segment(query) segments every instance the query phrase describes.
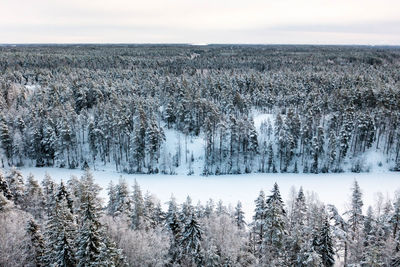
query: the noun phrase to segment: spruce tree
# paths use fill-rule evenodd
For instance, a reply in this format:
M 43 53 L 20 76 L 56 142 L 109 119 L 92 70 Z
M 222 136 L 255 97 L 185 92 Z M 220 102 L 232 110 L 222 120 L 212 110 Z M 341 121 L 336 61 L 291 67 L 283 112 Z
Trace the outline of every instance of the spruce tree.
M 334 255 L 335 257 L 335 252 L 334 252 L 332 239 L 330 231 L 330 227 L 329 222 L 327 218 L 325 218 L 323 226 L 320 233 L 320 237 L 318 243 L 318 253 L 321 255 L 322 261 L 323 266 L 328 267 L 333 266 L 335 262 Z
M 124 179 L 120 178 L 119 182 L 115 187 L 115 211 L 114 216 L 123 215 L 129 216 L 132 212 L 132 202 L 130 194 L 130 190 L 129 190 L 127 182 Z
M 264 224 L 266 213 L 265 193 L 262 189 L 259 194 L 259 195 L 255 201 L 255 214 L 253 217 L 252 230 L 252 234 L 255 251 L 255 255 L 259 257 L 263 256 L 262 255 L 262 251 L 261 250 L 265 232 Z
M 48 173 L 46 173 L 44 178 L 41 183 L 42 183 L 42 186 L 45 199 L 45 211 L 47 216 L 51 216 L 53 212 L 53 208 L 55 205 L 56 184 L 53 180 Z
M 244 228 L 246 224 L 244 218 L 244 213 L 242 209 L 242 205 L 240 201 L 239 200 L 235 208 L 234 217 L 236 224 L 237 225 L 239 229 L 244 229 Z
M 116 187 L 113 182 L 114 181 L 110 181 L 108 188 L 107 187 L 108 193 L 107 191 L 108 197 L 107 210 L 107 214 L 111 216 L 115 216 L 116 210 L 116 204 L 117 206 L 116 199 Z
M 56 192 L 54 205 L 52 208 L 53 211 L 49 217 L 46 226 L 46 244 L 45 261 L 47 265 L 68 267 L 76 265 L 75 256 L 76 250 L 75 252 L 76 243 L 75 245 L 76 229 L 75 219 L 71 211 L 72 207 L 68 203 L 70 200 L 63 182 L 62 181 Z
M 24 190 L 25 192 L 24 180 L 22 175 L 20 171 L 19 171 L 14 168 L 12 168 L 9 174 L 8 174 L 6 178 L 12 197 L 12 199 L 16 205 L 20 206 L 23 205 L 24 201 Z
M 80 226 L 77 235 L 76 241 L 77 252 L 76 250 L 77 266 L 84 267 L 104 265 L 106 261 L 105 257 L 102 253 L 105 249 L 105 245 L 103 241 L 103 237 L 104 233 L 101 228 L 102 226 L 100 222 L 101 210 L 100 201 L 99 203 L 98 195 L 100 188 L 94 184 L 92 174 L 87 170 L 81 179 L 82 188 L 81 197 L 81 205 L 79 214 L 81 218 Z
M 194 263 L 201 265 L 202 260 L 201 249 L 201 243 L 203 235 L 203 231 L 198 221 L 193 212 L 192 211 L 187 219 L 187 223 L 185 224 L 182 232 L 182 236 L 180 244 L 182 251 L 184 257 L 187 257 Z
M 12 195 L 7 182 L 6 179 L 1 171 L 0 172 L 0 192 L 2 192 L 5 197 L 9 200 L 13 199 L 12 198 Z
M 303 191 L 302 187 L 301 187 L 295 200 L 291 216 L 290 227 L 289 249 L 288 247 L 290 260 L 293 265 L 297 265 L 301 266 L 305 259 L 309 257 L 310 248 L 308 247 L 309 243 L 308 241 L 311 237 L 309 228 L 306 224 L 307 214 L 307 209 L 306 200 Z
M 26 230 L 30 241 L 28 245 L 28 252 L 31 258 L 33 264 L 38 267 L 46 266 L 44 262 L 45 242 L 44 238 L 40 230 L 40 226 L 36 223 L 34 219 L 30 219 L 28 222 Z
M 131 225 L 132 229 L 139 229 L 141 226 L 142 221 L 143 223 L 144 207 L 144 201 L 142 195 L 142 193 L 140 187 L 135 178 L 134 187 L 133 185 L 132 204 Z
M 13 206 L 12 202 L 5 197 L 3 193 L 4 192 L 0 192 L 0 213 L 5 212 L 11 209 Z
M 361 189 L 360 188 L 357 181 L 354 181 L 352 192 L 352 196 L 350 208 L 345 214 L 349 216 L 348 222 L 349 238 L 349 242 L 350 262 L 358 262 L 361 260 L 363 245 L 363 235 L 362 237 L 363 229 L 362 231 L 364 217 L 362 214 L 362 209 L 363 205 Z
M 263 242 L 263 250 L 266 261 L 271 261 L 281 265 L 285 255 L 284 248 L 284 242 L 287 234 L 286 227 L 286 213 L 284 209 L 284 206 L 277 183 L 275 183 L 273 188 L 272 193 L 266 200 L 265 218 L 264 224 L 265 232 Z
M 35 218 L 42 218 L 43 216 L 43 212 L 45 200 L 43 193 L 43 191 L 39 184 L 37 180 L 35 180 L 32 174 L 30 174 L 27 179 L 26 185 L 25 187 L 24 198 L 23 209 L 28 212 L 32 214 Z
M 168 210 L 166 214 L 166 217 L 165 222 L 167 227 L 170 231 L 172 237 L 170 243 L 169 254 L 171 259 L 171 263 L 179 262 L 179 258 L 181 253 L 181 247 L 180 247 L 182 235 L 182 229 L 183 227 L 178 217 L 178 208 L 174 197 L 171 197 L 171 198 L 168 205 Z

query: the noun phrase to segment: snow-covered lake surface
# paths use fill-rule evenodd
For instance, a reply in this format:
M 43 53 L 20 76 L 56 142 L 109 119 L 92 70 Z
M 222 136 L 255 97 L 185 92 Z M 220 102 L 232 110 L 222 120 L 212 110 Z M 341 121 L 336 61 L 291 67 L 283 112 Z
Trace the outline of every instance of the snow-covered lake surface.
M 123 174 L 110 170 L 93 171 L 95 181 L 103 188 L 101 195 L 106 201 L 107 195 L 106 188 L 111 180 L 116 184 L 122 176 L 131 186 L 137 180 L 144 194 L 147 191 L 157 196 L 163 204 L 169 200 L 172 194 L 180 204 L 190 195 L 195 206 L 199 200 L 204 204 L 210 197 L 216 202 L 221 199 L 225 205 L 235 206 L 238 200 L 242 202 L 246 217 L 248 221 L 253 217 L 254 201 L 262 188 L 268 196 L 275 182 L 279 184 L 283 200 L 287 202 L 293 185 L 297 190 L 301 185 L 306 192 L 314 192 L 318 195 L 320 200 L 326 204 L 334 204 L 342 213 L 346 209 L 346 205 L 350 202 L 351 188 L 354 180 L 357 180 L 363 192 L 364 210 L 370 205 L 374 205 L 378 191 L 385 197 L 393 198 L 396 191 L 400 189 L 400 174 L 394 172 L 323 174 L 257 174 L 210 176 L 206 177 L 195 175 L 191 176 L 181 175 L 153 175 Z M 31 172 L 37 180 L 42 180 L 46 172 L 56 181 L 67 180 L 73 175 L 80 177 L 84 171 L 54 168 L 23 168 L 19 170 L 26 176 Z

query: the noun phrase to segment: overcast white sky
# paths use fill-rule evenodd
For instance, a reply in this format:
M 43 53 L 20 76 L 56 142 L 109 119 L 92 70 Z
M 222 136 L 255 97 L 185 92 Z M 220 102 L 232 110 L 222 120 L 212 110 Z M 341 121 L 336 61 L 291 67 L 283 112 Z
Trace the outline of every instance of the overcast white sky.
M 145 0 L 141 1 L 129 0 L 0 0 L 0 43 L 194 43 L 198 44 L 209 43 L 303 44 L 381 44 L 400 45 L 400 0 Z

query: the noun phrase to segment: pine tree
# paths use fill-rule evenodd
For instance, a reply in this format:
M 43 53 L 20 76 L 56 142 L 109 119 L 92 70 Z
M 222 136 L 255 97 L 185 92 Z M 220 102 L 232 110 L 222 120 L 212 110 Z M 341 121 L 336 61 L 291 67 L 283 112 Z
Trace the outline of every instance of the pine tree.
M 165 112 L 166 122 L 167 120 L 167 125 L 168 129 L 170 128 L 173 123 L 175 123 L 176 119 L 174 111 L 173 103 L 171 102 L 170 101 L 167 105 Z
M 48 166 L 53 166 L 54 164 L 55 155 L 57 148 L 57 137 L 56 132 L 54 128 L 54 124 L 51 119 L 47 122 L 46 122 L 42 130 L 43 130 L 43 135 L 40 143 L 41 145 L 42 152 L 41 154 L 42 158 L 46 160 L 45 165 Z M 75 166 L 71 165 L 70 168 L 75 168 Z
M 330 169 L 334 168 L 334 164 L 336 160 L 336 150 L 337 146 L 336 141 L 336 136 L 333 130 L 329 133 L 328 148 L 328 152 L 327 150 L 328 156 L 328 163 L 329 169 Z
M 5 119 L 3 118 L 5 117 L 1 117 L 0 120 L 0 134 L 1 146 L 3 149 L 7 158 L 9 167 L 11 164 L 12 166 L 13 158 L 12 160 L 13 154 L 13 141 L 10 133 L 9 128 Z
M 96 129 L 93 121 L 90 121 L 88 127 L 88 138 L 89 148 L 91 152 L 93 164 L 94 167 L 95 165 L 96 157 L 98 153 L 98 146 L 97 133 L 98 130 Z
M 147 120 L 144 110 L 141 108 L 139 108 L 138 114 L 138 121 L 135 126 L 134 131 L 131 135 L 131 150 L 132 148 L 131 155 L 132 157 L 131 162 L 131 171 L 138 173 L 142 173 L 145 159 L 146 146 L 145 142 L 146 138 L 146 134 Z
M 271 141 L 268 146 L 268 166 L 267 171 L 268 173 L 272 171 L 275 167 L 274 156 L 274 152 L 273 147 Z
M 341 130 L 339 134 L 339 140 L 340 144 L 339 151 L 340 151 L 339 158 L 339 162 L 345 158 L 349 149 L 352 134 L 353 128 L 353 117 L 352 108 L 348 109 L 344 115 L 343 122 Z
M 158 163 L 158 160 L 160 156 L 160 150 L 162 143 L 165 139 L 165 137 L 163 129 L 157 125 L 156 120 L 155 122 L 154 117 L 149 123 L 147 128 L 146 131 L 146 140 L 147 148 L 146 150 L 149 156 L 148 173 L 158 173 L 158 168 L 154 168 L 155 164 Z

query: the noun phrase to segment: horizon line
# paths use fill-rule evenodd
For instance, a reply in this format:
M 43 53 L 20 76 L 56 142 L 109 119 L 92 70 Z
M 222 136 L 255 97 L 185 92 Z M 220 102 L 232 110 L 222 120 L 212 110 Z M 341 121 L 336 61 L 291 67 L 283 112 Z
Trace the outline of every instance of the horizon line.
M 72 43 L 42 42 L 28 42 L 26 43 L 0 43 L 0 46 L 50 46 L 62 46 L 85 45 L 97 45 L 101 46 L 114 45 L 126 46 L 133 45 L 139 46 L 144 45 L 174 46 L 172 45 L 180 46 L 178 45 L 185 46 L 347 46 L 370 47 L 400 47 L 400 44 L 349 44 L 345 43 L 341 44 L 333 44 L 303 43 L 194 43 L 184 42 L 180 43 L 156 42 L 141 42 L 137 43 L 117 42 L 92 42 Z

